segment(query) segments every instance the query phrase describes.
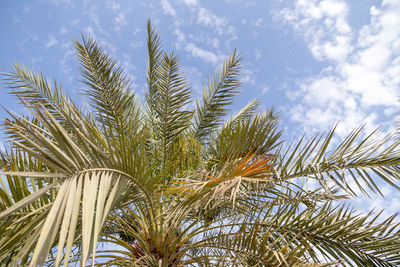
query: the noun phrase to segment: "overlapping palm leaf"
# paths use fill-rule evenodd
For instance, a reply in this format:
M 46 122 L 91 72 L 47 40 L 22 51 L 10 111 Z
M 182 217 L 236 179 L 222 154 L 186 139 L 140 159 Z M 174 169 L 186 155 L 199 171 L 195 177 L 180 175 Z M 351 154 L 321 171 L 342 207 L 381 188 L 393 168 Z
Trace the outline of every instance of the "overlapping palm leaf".
M 380 193 L 378 179 L 398 189 L 400 174 L 400 142 L 394 134 L 380 139 L 375 132 L 365 137 L 361 127 L 337 144 L 334 140 L 334 129 L 324 136 L 320 134 L 306 142 L 304 137 L 290 145 L 285 144 L 278 126 L 279 119 L 275 111 L 259 112 L 256 99 L 231 116 L 227 116 L 229 107 L 238 91 L 241 58 L 235 50 L 204 86 L 203 96 L 193 111 L 188 107 L 191 100 L 190 86 L 180 69 L 178 57 L 161 49 L 159 37 L 149 21 L 147 26 L 148 40 L 147 44 L 148 58 L 146 103 L 138 103 L 127 76 L 115 60 L 92 39 L 84 37 L 82 43 L 75 41 L 85 92 L 91 106 L 87 109 L 81 108 L 62 92 L 61 85 L 47 81 L 42 74 L 16 64 L 4 76 L 6 84 L 30 114 L 18 116 L 10 111 L 3 130 L 10 143 L 7 155 L 3 156 L 0 195 L 0 264 L 67 266 L 71 261 L 94 265 L 183 266 L 326 266 L 339 263 L 351 266 L 394 266 L 400 264 L 400 235 L 394 217 L 383 219 L 379 216 L 357 214 L 347 207 L 335 204 L 336 200 L 348 198 L 352 195 Z M 321 187 L 309 191 L 299 183 L 301 179 L 318 181 Z M 96 254 L 98 242 L 112 243 L 122 249 L 100 251 Z M 106 258 L 107 262 L 97 262 L 95 258 Z

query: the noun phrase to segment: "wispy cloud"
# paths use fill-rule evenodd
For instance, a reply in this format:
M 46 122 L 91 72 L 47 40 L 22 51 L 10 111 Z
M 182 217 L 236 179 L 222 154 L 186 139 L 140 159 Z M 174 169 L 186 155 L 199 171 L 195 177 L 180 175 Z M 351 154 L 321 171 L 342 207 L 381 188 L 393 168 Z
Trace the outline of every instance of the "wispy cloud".
M 209 62 L 215 64 L 219 62 L 223 56 L 219 55 L 217 55 L 211 51 L 205 50 L 197 46 L 193 43 L 189 42 L 186 46 L 185 49 L 187 52 L 191 53 L 192 56 L 197 57 L 207 62 Z
M 261 86 L 261 95 L 264 95 L 270 91 L 270 87 L 264 84 L 264 85 Z
M 98 8 L 97 6 L 92 6 L 86 10 L 86 14 L 88 17 L 90 22 L 96 26 L 98 28 L 102 27 L 101 26 L 100 23 L 100 19 L 99 15 Z
M 118 2 L 110 0 L 106 1 L 106 6 L 112 9 L 113 10 L 120 10 L 121 8 L 120 4 Z
M 241 80 L 243 83 L 247 83 L 253 85 L 255 84 L 256 80 L 254 71 L 246 68 L 241 71 Z
M 40 0 L 40 2 L 43 2 L 57 6 L 70 7 L 74 8 L 76 7 L 74 3 L 70 0 Z
M 232 35 L 234 40 L 236 37 L 236 29 L 228 24 L 228 20 L 226 18 L 220 17 L 215 14 L 210 10 L 202 7 L 199 7 L 197 13 L 197 23 L 203 25 L 210 27 L 216 30 L 216 31 L 219 35 L 223 34 L 227 34 Z
M 183 0 L 184 3 L 189 6 L 194 6 L 199 4 L 199 1 L 197 0 Z
M 58 44 L 58 40 L 52 35 L 50 35 L 48 40 L 45 45 L 46 48 L 49 48 L 57 44 Z
M 117 13 L 114 19 L 114 30 L 118 33 L 120 33 L 121 30 L 124 26 L 128 25 L 128 17 L 132 9 L 131 8 L 128 8 L 120 10 L 118 9 L 116 10 L 114 9 Z
M 173 15 L 171 16 L 176 17 L 176 12 L 174 8 L 172 6 L 168 0 L 161 0 L 161 4 L 164 12 L 166 14 Z
M 80 19 L 74 19 L 70 21 L 69 24 L 73 26 L 77 25 L 78 23 L 79 25 Z

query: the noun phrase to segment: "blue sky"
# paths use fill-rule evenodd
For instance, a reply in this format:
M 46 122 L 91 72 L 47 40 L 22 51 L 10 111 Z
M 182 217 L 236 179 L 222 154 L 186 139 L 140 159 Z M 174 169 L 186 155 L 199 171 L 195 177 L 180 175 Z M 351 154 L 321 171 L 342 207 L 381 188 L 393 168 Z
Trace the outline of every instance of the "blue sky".
M 259 98 L 264 107 L 274 106 L 280 111 L 283 127 L 287 129 L 287 138 L 304 133 L 310 134 L 327 130 L 339 121 L 338 136 L 342 137 L 361 124 L 366 123 L 367 132 L 382 125 L 382 134 L 393 129 L 399 109 L 400 79 L 400 0 L 375 1 L 323 0 L 268 1 L 238 0 L 205 1 L 195 0 L 128 1 L 94 0 L 77 1 L 67 0 L 43 0 L 21 1 L 2 0 L 0 4 L 0 68 L 7 68 L 11 62 L 23 63 L 42 71 L 49 77 L 61 82 L 68 93 L 80 99 L 83 86 L 78 80 L 79 68 L 74 56 L 73 38 L 80 40 L 82 34 L 91 35 L 119 61 L 131 78 L 134 89 L 140 97 L 145 90 L 146 42 L 146 20 L 151 17 L 160 35 L 163 46 L 168 52 L 174 50 L 181 58 L 182 69 L 191 83 L 194 96 L 200 97 L 203 83 L 223 59 L 236 48 L 241 52 L 243 59 L 241 95 L 237 99 L 236 109 L 254 98 Z M 388 214 L 398 211 L 400 204 L 400 194 L 383 185 L 383 190 L 388 195 L 386 199 L 375 199 L 373 203 L 363 199 L 358 201 L 362 208 L 385 207 Z M 2 83 L 0 89 L 0 104 L 19 113 L 22 109 L 14 103 Z M 1 118 L 5 116 L 5 111 L 0 111 Z

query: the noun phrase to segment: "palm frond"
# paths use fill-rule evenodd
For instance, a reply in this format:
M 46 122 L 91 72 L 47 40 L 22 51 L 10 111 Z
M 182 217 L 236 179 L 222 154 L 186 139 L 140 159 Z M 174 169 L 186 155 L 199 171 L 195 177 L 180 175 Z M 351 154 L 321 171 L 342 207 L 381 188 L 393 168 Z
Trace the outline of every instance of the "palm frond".
M 227 112 L 227 106 L 231 104 L 234 96 L 238 93 L 237 88 L 240 84 L 239 75 L 240 64 L 241 58 L 235 50 L 225 61 L 223 65 L 216 72 L 213 78 L 208 80 L 208 90 L 204 86 L 203 93 L 203 98 L 201 102 L 197 101 L 197 108 L 195 116 L 194 134 L 197 139 L 202 140 L 208 136 L 219 126 Z
M 154 98 L 157 92 L 157 81 L 158 83 L 157 74 L 157 69 L 162 56 L 161 46 L 158 34 L 151 24 L 151 20 L 148 20 L 147 25 L 147 44 L 148 56 L 147 77 L 148 91 L 145 97 L 148 105 L 151 110 L 153 110 L 156 103 Z
M 284 180 L 305 177 L 309 179 L 315 179 L 320 182 L 322 186 L 329 187 L 328 182 L 333 182 L 344 190 L 354 195 L 358 193 L 348 184 L 353 181 L 355 185 L 362 193 L 369 195 L 365 187 L 373 192 L 382 194 L 374 179 L 379 178 L 385 182 L 398 189 L 400 188 L 395 184 L 400 178 L 400 153 L 399 151 L 400 141 L 393 138 L 393 134 L 387 136 L 383 138 L 376 137 L 376 131 L 365 137 L 361 138 L 363 131 L 362 127 L 355 130 L 349 135 L 335 148 L 331 148 L 332 139 L 334 135 L 335 127 L 328 133 L 324 139 L 322 135 L 316 136 L 306 143 L 302 137 L 299 142 L 290 146 L 283 155 L 278 166 L 276 168 L 277 176 Z
M 131 121 L 137 119 L 138 115 L 138 107 L 135 101 L 135 97 L 130 88 L 130 81 L 114 59 L 110 55 L 97 45 L 93 39 L 83 37 L 82 44 L 75 39 L 75 47 L 78 54 L 78 61 L 80 62 L 83 79 L 82 81 L 90 87 L 85 92 L 89 97 L 90 102 L 94 108 L 98 110 L 97 120 L 102 123 L 108 123 L 120 132 L 124 132 L 127 127 L 131 126 Z
M 45 170 L 50 172 L 49 168 L 40 162 L 30 157 L 25 153 L 14 149 L 10 149 L 2 155 L 3 161 L 2 171 L 18 173 L 16 176 L 5 173 L 0 176 L 0 230 L 1 234 L 0 239 L 0 265 L 26 265 L 29 257 L 29 253 L 32 248 L 22 251 L 21 248 L 26 244 L 30 244 L 35 231 L 49 210 L 58 190 L 55 186 L 58 182 L 53 178 L 40 175 L 42 178 L 31 176 L 27 178 L 17 175 L 23 173 L 34 174 L 43 172 Z
M 189 122 L 192 117 L 193 112 L 182 110 L 188 103 L 191 96 L 188 84 L 179 71 L 179 60 L 176 56 L 164 54 L 156 71 L 158 79 L 157 86 L 157 92 L 154 97 L 156 103 L 154 107 L 156 123 L 154 131 L 156 142 L 160 143 L 159 147 L 166 155 L 172 143 L 179 135 L 183 131 L 189 126 Z
M 93 135 L 89 138 L 80 132 L 79 126 L 71 133 L 67 132 L 43 106 L 32 110 L 43 128 L 22 117 L 15 116 L 13 121 L 9 121 L 7 125 L 9 131 L 19 132 L 19 139 L 13 141 L 15 146 L 49 166 L 59 174 L 49 174 L 26 172 L 12 172 L 7 174 L 14 176 L 20 175 L 34 177 L 33 176 L 58 178 L 61 185 L 56 198 L 44 215 L 37 219 L 35 230 L 30 240 L 22 247 L 21 252 L 28 252 L 35 246 L 34 253 L 30 262 L 31 266 L 43 264 L 50 250 L 55 244 L 56 239 L 59 238 L 58 253 L 56 260 L 56 266 L 60 263 L 65 244 L 64 262 L 68 261 L 69 254 L 75 240 L 75 231 L 78 215 L 80 209 L 81 195 L 83 195 L 82 210 L 90 216 L 82 220 L 84 233 L 90 233 L 82 236 L 83 259 L 86 260 L 90 254 L 95 252 L 97 236 L 107 215 L 127 189 L 137 186 L 140 192 L 146 191 L 138 182 L 132 187 L 132 182 L 137 181 L 127 174 L 114 176 L 115 170 L 110 176 L 109 172 L 99 173 L 95 170 L 93 175 L 77 175 L 76 173 L 96 165 L 101 158 L 109 158 L 109 155 L 103 154 L 109 148 L 106 142 L 102 148 L 95 144 L 103 141 L 104 136 L 97 130 L 97 135 Z M 32 202 L 29 198 L 25 198 L 24 202 L 10 208 L 7 212 L 22 208 Z M 31 198 L 37 198 L 43 195 L 41 191 L 32 195 Z M 106 161 L 110 166 L 115 165 L 120 166 L 118 161 L 114 162 Z M 96 209 L 96 221 L 90 221 Z M 92 132 L 97 128 L 84 128 Z M 92 160 L 90 156 L 95 154 L 96 158 Z M 86 126 L 91 125 L 86 120 Z M 91 231 L 93 225 L 95 230 Z
M 343 264 L 347 266 L 398 266 L 400 258 L 399 251 L 400 244 L 399 239 L 399 224 L 394 223 L 394 217 L 387 218 L 379 223 L 375 223 L 380 219 L 380 214 L 374 216 L 370 214 L 364 215 L 356 214 L 350 209 L 344 206 L 334 207 L 329 203 L 320 207 L 316 206 L 305 209 L 298 205 L 285 204 L 278 207 L 269 207 L 263 206 L 259 207 L 259 212 L 255 212 L 236 223 L 232 224 L 232 230 L 224 236 L 216 236 L 216 239 L 210 241 L 220 244 L 222 248 L 233 252 L 236 257 L 242 258 L 255 262 L 261 262 L 268 264 L 275 261 L 275 266 L 291 266 L 302 263 L 306 264 L 327 262 Z
M 375 216 L 371 214 L 364 215 L 358 214 L 354 214 L 354 211 L 344 206 L 333 207 L 329 202 L 321 207 L 316 207 L 312 209 L 301 209 L 297 206 L 282 206 L 278 210 L 274 211 L 272 217 L 268 213 L 273 211 L 265 212 L 263 220 L 266 227 L 279 236 L 285 236 L 286 241 L 290 241 L 292 246 L 303 246 L 311 261 L 316 262 L 323 260 L 320 255 L 329 261 L 341 259 L 342 263 L 351 266 L 367 266 L 371 264 L 375 266 L 395 266 L 399 264 L 400 257 L 398 252 L 400 244 L 398 240 L 399 234 L 398 224 L 393 222 L 394 217 L 387 218 L 380 223 L 376 223 L 379 219 L 379 214 Z M 275 239 L 271 233 L 271 238 Z M 299 208 L 300 212 L 296 212 Z
M 120 265 L 125 266 L 328 266 L 335 264 L 350 266 L 400 266 L 400 230 L 394 216 L 384 219 L 379 215 L 357 213 L 345 205 L 337 205 L 335 201 L 344 200 L 359 193 L 380 193 L 379 180 L 399 189 L 400 169 L 400 139 L 394 134 L 381 138 L 376 131 L 364 137 L 362 126 L 336 145 L 334 138 L 335 128 L 325 135 L 317 135 L 306 142 L 304 137 L 288 146 L 281 140 L 282 134 L 278 127 L 279 119 L 274 109 L 258 111 L 258 101 L 254 100 L 229 117 L 228 109 L 238 91 L 239 82 L 240 56 L 234 51 L 204 87 L 202 100 L 197 101 L 196 111 L 189 111 L 190 87 L 179 68 L 179 57 L 163 52 L 155 28 L 147 21 L 147 43 L 148 57 L 146 102 L 143 110 L 137 105 L 129 80 L 115 60 L 92 39 L 84 37 L 82 43 L 75 41 L 86 93 L 92 107 L 83 111 L 65 94 L 57 83 L 52 83 L 40 73 L 16 64 L 4 76 L 7 86 L 31 115 L 18 115 L 10 111 L 3 128 L 8 141 L 6 153 L 0 152 L 0 266 L 56 266 L 74 264 L 100 266 Z M 320 187 L 309 191 L 302 181 L 319 181 Z M 111 244 L 119 247 L 98 252 L 97 246 Z
M 234 205 L 236 199 L 241 192 L 241 187 L 242 183 L 250 183 L 261 182 L 270 184 L 272 186 L 275 181 L 270 179 L 271 175 L 272 165 L 270 162 L 271 159 L 263 156 L 260 156 L 253 152 L 228 162 L 222 169 L 215 170 L 214 173 L 205 175 L 206 180 L 202 181 L 185 179 L 181 181 L 177 179 L 173 181 L 174 184 L 167 186 L 165 190 L 166 193 L 176 193 L 188 198 L 189 203 L 197 202 L 206 207 L 214 200 L 228 195 Z
M 259 155 L 270 153 L 280 144 L 280 137 L 283 132 L 276 129 L 276 122 L 266 115 L 253 115 L 255 116 L 238 120 L 234 123 L 230 123 L 218 133 L 209 149 L 209 155 L 211 159 L 224 162 L 233 155 L 238 156 L 246 155 L 250 152 L 256 151 Z
M 30 262 L 30 266 L 35 266 L 43 264 L 58 235 L 58 249 L 55 266 L 59 266 L 62 256 L 64 256 L 64 266 L 67 266 L 73 244 L 75 240 L 75 233 L 78 223 L 80 206 L 82 202 L 82 223 L 80 224 L 82 228 L 82 251 L 81 266 L 85 264 L 91 254 L 94 259 L 95 255 L 98 235 L 107 216 L 119 199 L 124 196 L 124 192 L 131 181 L 121 174 L 110 171 L 93 171 L 89 170 L 77 174 L 65 180 L 61 186 L 57 196 L 46 218 L 42 227 L 38 229 L 40 234 L 35 247 L 34 253 Z
M 64 93 L 61 85 L 54 81 L 53 85 L 42 73 L 28 68 L 23 65 L 13 64 L 8 72 L 3 73 L 3 78 L 7 87 L 12 90 L 10 93 L 14 95 L 25 105 L 32 106 L 38 105 L 43 105 L 52 115 L 56 117 L 59 122 L 64 125 L 64 118 L 58 115 L 62 112 L 73 118 L 78 118 L 82 113 L 72 99 Z
M 233 114 L 230 118 L 226 120 L 223 126 L 223 128 L 229 127 L 231 125 L 241 120 L 247 119 L 252 116 L 256 112 L 258 107 L 260 104 L 259 100 L 258 99 L 254 99 L 247 104 L 247 105 L 240 109 L 237 113 Z

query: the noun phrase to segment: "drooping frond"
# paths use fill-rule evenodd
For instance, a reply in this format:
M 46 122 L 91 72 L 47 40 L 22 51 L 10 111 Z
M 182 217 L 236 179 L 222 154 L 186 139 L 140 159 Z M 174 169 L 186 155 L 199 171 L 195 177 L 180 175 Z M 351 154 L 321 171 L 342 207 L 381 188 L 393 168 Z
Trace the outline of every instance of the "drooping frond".
M 392 135 L 382 138 L 377 138 L 375 132 L 372 133 L 365 138 L 361 138 L 363 129 L 362 127 L 350 133 L 335 149 L 331 148 L 332 138 L 334 136 L 335 128 L 327 134 L 324 139 L 322 135 L 312 138 L 309 142 L 304 142 L 303 138 L 296 144 L 292 144 L 283 155 L 279 164 L 276 168 L 278 177 L 284 180 L 305 177 L 318 180 L 322 186 L 327 187 L 329 182 L 333 182 L 344 190 L 356 195 L 355 187 L 359 189 L 362 193 L 367 194 L 365 186 L 373 192 L 382 194 L 374 179 L 379 178 L 396 188 L 400 188 L 395 184 L 400 178 L 400 140 L 395 140 Z M 348 183 L 354 184 L 353 189 Z
M 275 232 L 278 236 L 285 236 L 286 241 L 290 241 L 292 246 L 303 246 L 311 261 L 317 262 L 322 260 L 321 255 L 326 259 L 332 261 L 338 260 L 349 266 L 367 266 L 371 264 L 375 266 L 398 266 L 400 258 L 398 251 L 400 245 L 398 224 L 393 222 L 394 217 L 390 217 L 380 222 L 380 218 L 379 214 L 375 216 L 371 214 L 365 215 L 355 214 L 354 211 L 343 206 L 334 207 L 329 203 L 319 207 L 304 209 L 297 212 L 298 207 L 295 205 L 280 207 L 276 212 L 270 211 L 266 212 L 262 220 L 264 225 L 269 228 L 271 233 Z M 268 212 L 273 212 L 274 216 L 269 217 Z
M 235 204 L 236 197 L 241 194 L 242 184 L 245 183 L 250 183 L 261 182 L 273 185 L 274 181 L 270 179 L 271 175 L 272 166 L 270 162 L 271 159 L 262 155 L 260 156 L 253 152 L 247 154 L 242 157 L 238 157 L 228 162 L 223 168 L 215 170 L 210 174 L 205 174 L 206 181 L 192 181 L 185 179 L 182 181 L 176 180 L 173 182 L 177 185 L 172 185 L 166 188 L 165 193 L 176 193 L 181 195 L 187 197 L 189 202 L 202 202 L 204 206 L 208 206 L 213 200 L 228 196 Z
M 22 104 L 30 106 L 35 106 L 42 105 L 54 116 L 63 124 L 64 122 L 64 118 L 58 114 L 62 112 L 73 118 L 78 118 L 82 113 L 70 97 L 69 97 L 63 93 L 62 86 L 54 81 L 53 85 L 42 73 L 29 69 L 23 65 L 13 64 L 10 71 L 3 74 L 3 78 L 7 87 L 12 90 L 10 93 L 18 97 Z
M 329 203 L 320 207 L 316 206 L 305 209 L 296 204 L 285 204 L 278 207 L 269 207 L 261 206 L 258 212 L 253 213 L 239 221 L 231 225 L 231 230 L 224 236 L 218 236 L 212 241 L 219 245 L 223 251 L 229 251 L 233 257 L 255 264 L 260 263 L 270 266 L 293 266 L 300 263 L 307 264 L 328 262 L 344 264 L 346 266 L 397 266 L 400 260 L 399 249 L 400 245 L 399 238 L 399 225 L 393 222 L 394 216 L 378 222 L 381 218 L 379 214 L 375 216 L 371 214 L 366 215 L 354 214 L 353 210 L 341 206 L 334 208 Z
M 109 212 L 124 194 L 130 181 L 127 177 L 118 173 L 114 173 L 109 171 L 92 171 L 90 170 L 71 176 L 64 181 L 50 210 L 46 217 L 42 227 L 38 229 L 39 235 L 32 258 L 30 262 L 30 266 L 35 266 L 43 264 L 58 235 L 58 248 L 55 266 L 59 266 L 63 256 L 64 258 L 64 266 L 68 266 L 68 261 L 74 241 L 77 225 L 81 226 L 82 238 L 82 251 L 81 266 L 84 266 L 91 254 L 94 260 L 97 244 L 98 236 Z M 79 211 L 82 207 L 82 214 L 81 223 L 78 223 L 79 217 Z
M 54 179 L 61 185 L 56 198 L 47 209 L 36 217 L 34 232 L 23 245 L 20 253 L 27 253 L 35 246 L 34 253 L 30 261 L 30 266 L 42 265 L 54 244 L 52 243 L 59 239 L 56 266 L 60 263 L 62 254 L 65 258 L 64 262 L 68 261 L 70 251 L 75 241 L 75 229 L 78 221 L 80 208 L 84 214 L 88 214 L 82 217 L 82 232 L 82 252 L 84 263 L 91 253 L 95 252 L 97 238 L 103 224 L 109 212 L 129 188 L 134 189 L 136 185 L 142 194 L 146 190 L 130 176 L 125 174 L 107 169 L 103 171 L 89 171 L 101 161 L 110 166 L 119 166 L 119 162 L 106 159 L 110 156 L 105 153 L 109 148 L 105 142 L 101 148 L 98 144 L 104 141 L 100 131 L 95 131 L 95 126 L 88 127 L 91 123 L 86 121 L 84 132 L 91 131 L 93 135 L 89 138 L 82 133 L 78 124 L 71 134 L 42 106 L 33 110 L 41 127 L 22 117 L 14 116 L 14 120 L 7 123 L 8 131 L 18 133 L 13 143 L 18 148 L 50 167 L 55 173 L 48 173 L 48 169 L 41 172 L 14 171 L 4 173 L 11 176 L 46 177 Z M 43 196 L 45 186 L 43 190 L 39 190 L 10 207 L 6 212 L 11 214 L 29 205 Z M 25 254 L 18 254 L 19 258 Z M 54 182 L 49 189 L 55 186 Z M 2 212 L 1 216 L 7 216 Z M 29 221 L 28 226 L 33 224 Z M 64 255 L 64 244 L 66 249 Z M 94 213 L 96 216 L 93 222 Z
M 57 191 L 56 185 L 58 184 L 57 179 L 46 175 L 36 176 L 32 174 L 38 174 L 44 171 L 51 171 L 48 167 L 35 159 L 27 156 L 26 153 L 13 149 L 8 151 L 2 155 L 3 161 L 2 172 L 26 173 L 31 176 L 28 179 L 22 176 L 5 174 L 1 175 L 0 180 L 0 233 L 1 231 L 0 240 L 0 265 L 9 266 L 26 265 L 29 258 L 29 253 L 32 247 L 25 250 L 21 250 L 22 246 L 32 242 L 35 238 L 33 234 L 50 208 Z
M 90 166 L 92 162 L 91 161 L 83 150 L 76 145 L 71 134 L 67 132 L 65 128 L 42 106 L 43 111 L 39 109 L 36 109 L 37 120 L 45 127 L 41 128 L 23 117 L 14 116 L 13 120 L 9 120 L 6 124 L 7 130 L 10 133 L 15 132 L 18 137 L 11 141 L 17 147 L 28 153 L 29 155 L 38 159 L 60 173 L 68 175 L 74 171 L 72 170 L 79 170 L 81 166 Z
M 72 263 L 96 266 L 118 265 L 123 266 L 326 266 L 334 264 L 345 264 L 351 266 L 400 266 L 400 232 L 394 218 L 359 214 L 350 209 L 334 203 L 359 193 L 381 193 L 377 180 L 382 180 L 396 188 L 400 175 L 400 140 L 393 135 L 378 139 L 375 132 L 363 139 L 362 129 L 357 129 L 337 145 L 333 141 L 334 129 L 325 136 L 319 135 L 305 143 L 304 138 L 286 147 L 278 126 L 278 117 L 274 109 L 259 111 L 256 99 L 229 117 L 228 107 L 238 92 L 240 57 L 235 51 L 209 80 L 195 111 L 187 110 L 191 95 L 189 85 L 180 70 L 178 58 L 161 50 L 159 37 L 149 21 L 147 27 L 147 43 L 148 57 L 146 102 L 143 109 L 139 109 L 127 77 L 114 59 L 90 38 L 75 43 L 87 96 L 93 108 L 83 112 L 63 93 L 59 85 L 51 83 L 41 74 L 16 65 L 5 76 L 7 85 L 31 115 L 20 115 L 10 112 L 4 124 L 4 133 L 9 141 L 7 153 L 0 152 L 0 266 L 67 266 Z M 310 190 L 302 184 L 310 180 L 319 180 L 320 187 Z M 120 248 L 97 252 L 98 245 L 111 244 Z
M 235 50 L 231 56 L 227 58 L 222 67 L 217 70 L 213 78 L 208 80 L 208 88 L 203 88 L 203 100 L 197 103 L 197 108 L 195 116 L 194 134 L 197 139 L 202 140 L 216 130 L 222 121 L 227 111 L 227 106 L 231 104 L 234 96 L 238 93 L 237 88 L 240 84 L 239 75 L 241 57 Z

